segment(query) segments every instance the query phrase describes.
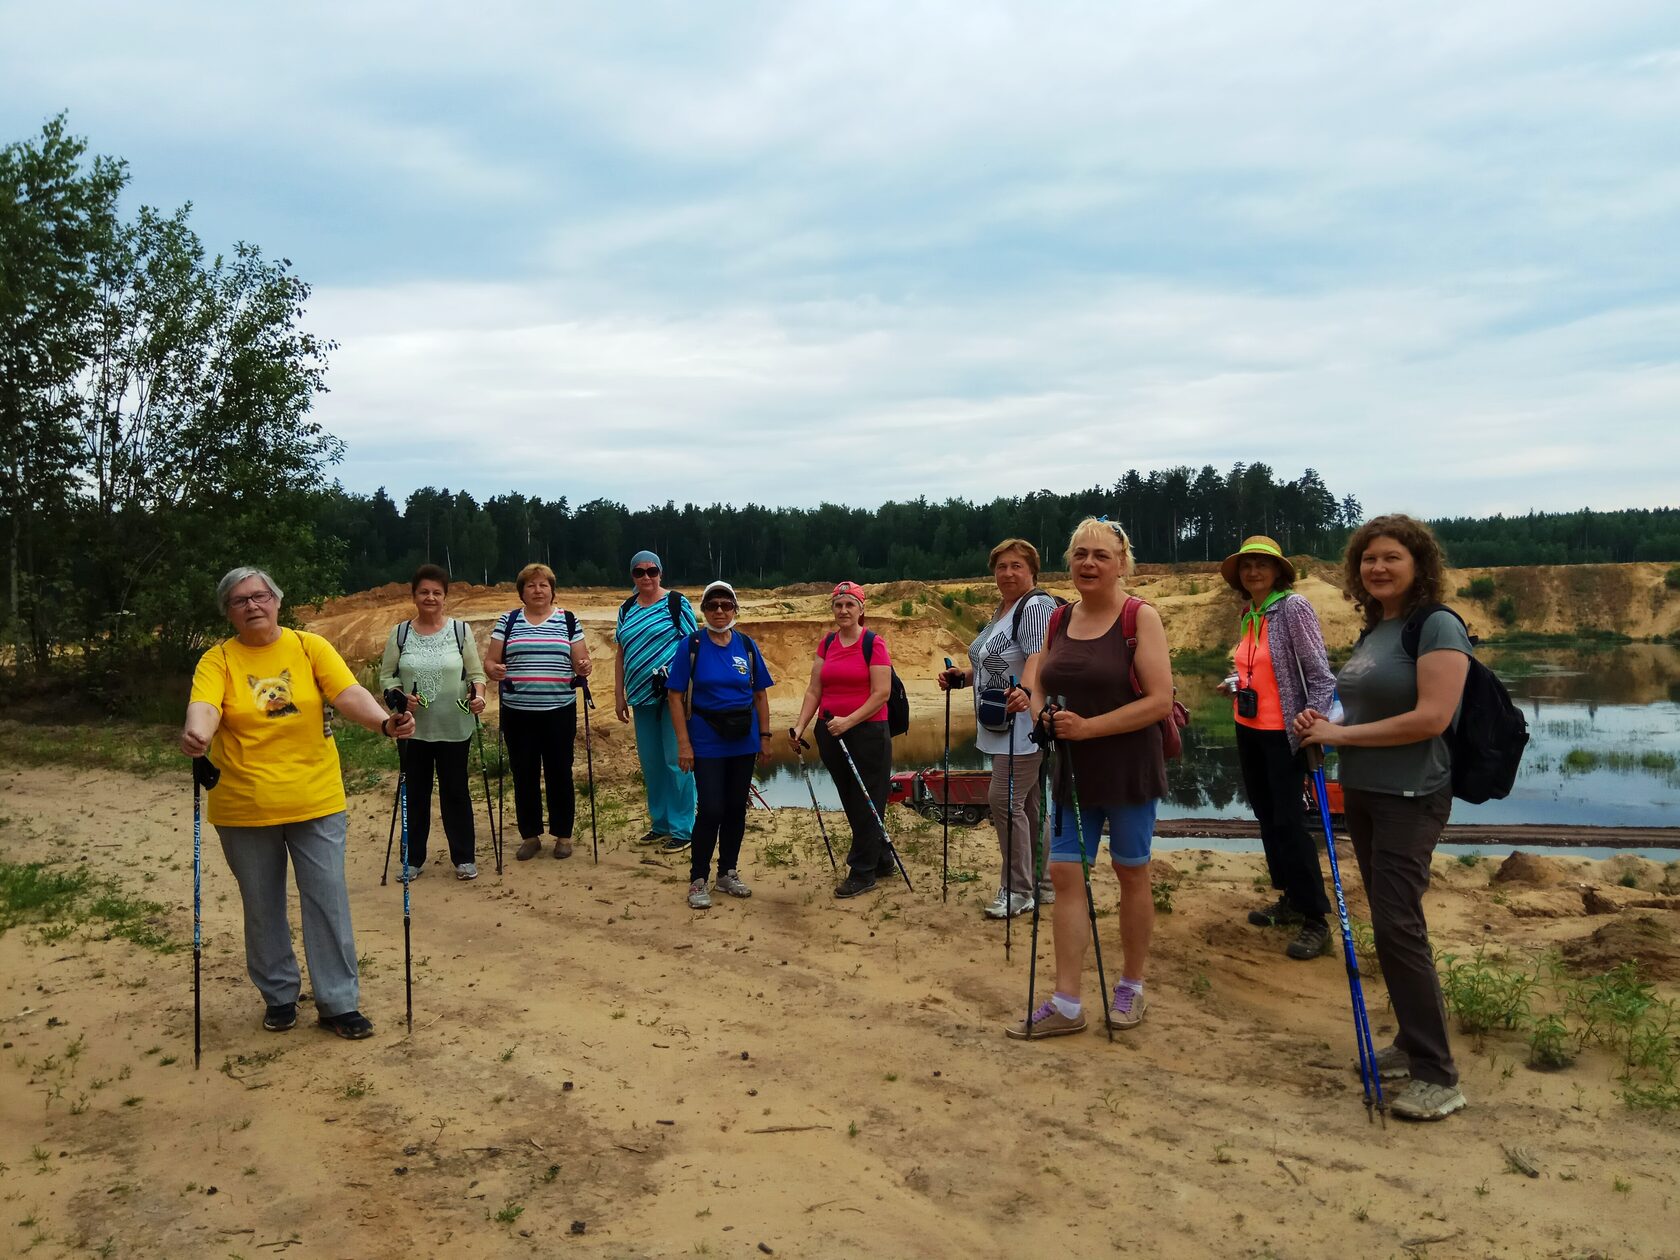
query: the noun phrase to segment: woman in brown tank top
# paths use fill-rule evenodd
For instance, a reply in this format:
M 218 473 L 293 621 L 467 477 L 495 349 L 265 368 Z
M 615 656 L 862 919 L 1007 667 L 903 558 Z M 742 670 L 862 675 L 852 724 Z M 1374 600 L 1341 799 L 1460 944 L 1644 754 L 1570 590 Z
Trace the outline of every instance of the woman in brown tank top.
M 1085 856 L 1094 861 L 1104 821 L 1109 824 L 1111 859 L 1120 885 L 1121 979 L 1112 996 L 1105 994 L 1108 1026 L 1121 1031 L 1138 1025 L 1144 1014 L 1143 982 L 1154 918 L 1149 862 L 1156 805 L 1167 789 L 1159 722 L 1170 713 L 1173 691 L 1169 649 L 1157 610 L 1140 600 L 1136 620 L 1136 671 L 1141 691 L 1131 685 L 1132 657 L 1122 625 L 1128 596 L 1122 584 L 1134 563 L 1129 540 L 1118 524 L 1087 517 L 1072 533 L 1066 559 L 1079 599 L 1054 621 L 1043 652 L 1028 662 L 1023 686 L 1008 693 L 1011 709 L 1029 708 L 1037 724 L 1050 697 L 1063 706 L 1052 716 L 1057 744 L 1050 870 L 1057 897 L 1053 918 L 1057 984 L 1051 999 L 1030 1015 L 1032 1037 L 1077 1033 L 1086 1026 L 1081 999 L 1083 966 L 1091 941 L 1080 848 L 1082 835 Z M 1006 1029 L 1011 1037 L 1026 1038 L 1029 1026 L 1025 1020 Z M 1072 805 L 1075 787 L 1080 809 L 1077 823 Z

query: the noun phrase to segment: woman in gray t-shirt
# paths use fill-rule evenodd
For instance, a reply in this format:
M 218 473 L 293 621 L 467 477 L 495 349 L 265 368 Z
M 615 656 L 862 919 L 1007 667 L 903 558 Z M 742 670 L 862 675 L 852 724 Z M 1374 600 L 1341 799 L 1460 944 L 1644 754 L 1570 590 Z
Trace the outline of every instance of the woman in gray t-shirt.
M 1362 637 L 1337 679 L 1344 714 L 1338 723 L 1309 708 L 1294 723 L 1303 746 L 1333 745 L 1341 749 L 1341 777 L 1348 830 L 1369 900 L 1378 958 L 1399 1027 L 1394 1042 L 1377 1053 L 1378 1069 L 1384 1079 L 1412 1078 L 1391 1104 L 1397 1117 L 1436 1121 L 1465 1106 L 1449 1044 L 1446 1016 L 1423 909 L 1432 856 L 1451 807 L 1451 762 L 1444 734 L 1457 714 L 1473 649 L 1462 621 L 1440 604 L 1444 558 L 1435 538 L 1424 523 L 1399 514 L 1369 520 L 1350 539 L 1344 561 L 1346 592 L 1365 617 Z

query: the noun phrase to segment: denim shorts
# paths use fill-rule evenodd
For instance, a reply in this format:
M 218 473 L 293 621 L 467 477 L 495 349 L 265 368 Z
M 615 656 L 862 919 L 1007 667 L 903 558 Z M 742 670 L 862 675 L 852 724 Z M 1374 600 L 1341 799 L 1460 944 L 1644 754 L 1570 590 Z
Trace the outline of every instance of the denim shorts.
M 1104 823 L 1108 825 L 1110 854 L 1112 862 L 1124 866 L 1143 866 L 1149 864 L 1158 802 L 1153 799 L 1142 804 L 1087 807 L 1079 810 L 1079 829 L 1077 832 L 1072 809 L 1060 800 L 1056 800 L 1052 826 L 1050 861 L 1078 863 L 1081 859 L 1079 835 L 1082 831 L 1087 861 L 1096 862 Z

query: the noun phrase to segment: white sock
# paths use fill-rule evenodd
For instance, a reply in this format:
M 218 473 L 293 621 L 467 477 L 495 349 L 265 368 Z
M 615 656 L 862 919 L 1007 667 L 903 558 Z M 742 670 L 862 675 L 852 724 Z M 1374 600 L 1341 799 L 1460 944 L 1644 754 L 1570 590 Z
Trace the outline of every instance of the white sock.
M 1067 997 L 1056 991 L 1052 997 L 1052 1002 L 1057 1012 L 1065 1018 L 1071 1019 L 1076 1018 L 1082 1013 L 1082 1002 L 1078 997 L 1071 998 Z
M 1141 995 L 1144 990 L 1144 981 L 1140 980 L 1133 980 L 1128 978 L 1122 977 L 1118 985 L 1131 989 L 1135 993 Z

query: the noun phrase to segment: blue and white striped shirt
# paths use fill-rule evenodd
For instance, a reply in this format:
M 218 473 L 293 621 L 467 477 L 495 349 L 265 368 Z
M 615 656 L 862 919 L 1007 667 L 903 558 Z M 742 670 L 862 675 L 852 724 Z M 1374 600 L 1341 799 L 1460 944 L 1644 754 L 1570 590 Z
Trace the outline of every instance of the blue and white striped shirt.
M 542 623 L 532 625 L 521 608 L 499 618 L 492 633 L 492 639 L 503 643 L 503 659 L 508 674 L 501 685 L 501 704 L 507 710 L 540 711 L 566 707 L 575 704 L 573 647 L 584 642 L 581 626 L 570 613 L 556 607 Z

